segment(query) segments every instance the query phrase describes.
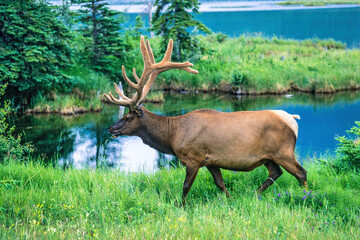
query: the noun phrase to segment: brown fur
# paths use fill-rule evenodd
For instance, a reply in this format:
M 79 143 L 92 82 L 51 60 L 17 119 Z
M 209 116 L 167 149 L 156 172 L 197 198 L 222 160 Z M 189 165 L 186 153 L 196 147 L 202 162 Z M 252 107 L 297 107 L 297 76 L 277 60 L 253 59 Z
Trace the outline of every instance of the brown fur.
M 141 117 L 131 111 L 108 130 L 118 135 L 130 135 L 139 136 L 145 143 L 161 152 L 175 154 L 186 167 L 186 176 L 183 188 L 183 204 L 200 167 L 206 166 L 211 173 L 217 186 L 229 196 L 223 181 L 220 168 L 239 171 L 250 171 L 259 166 L 265 164 L 269 172 L 269 178 L 259 187 L 258 191 L 262 192 L 276 180 L 282 173 L 280 166 L 296 177 L 301 184 L 306 184 L 306 172 L 296 160 L 294 152 L 297 136 L 297 125 L 293 116 L 286 113 L 269 110 L 257 111 L 246 111 L 226 113 L 208 109 L 197 110 L 178 117 L 167 117 L 156 115 L 141 107 L 143 113 Z M 292 122 L 287 116 L 291 116 Z

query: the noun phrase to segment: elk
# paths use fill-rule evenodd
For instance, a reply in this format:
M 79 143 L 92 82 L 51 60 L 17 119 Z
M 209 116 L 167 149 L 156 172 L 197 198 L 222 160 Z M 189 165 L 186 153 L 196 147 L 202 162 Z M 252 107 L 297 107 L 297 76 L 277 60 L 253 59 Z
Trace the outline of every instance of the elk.
M 149 111 L 140 104 L 152 86 L 159 73 L 172 69 L 184 70 L 190 73 L 197 74 L 196 70 L 189 68 L 193 66 L 190 62 L 176 63 L 171 62 L 171 55 L 174 42 L 170 39 L 166 52 L 162 60 L 156 64 L 148 39 L 145 44 L 143 35 L 140 41 L 140 48 L 144 63 L 144 68 L 140 79 L 133 68 L 133 74 L 137 83 L 132 82 L 126 75 L 124 65 L 122 71 L 124 79 L 135 92 L 132 98 L 125 97 L 114 82 L 115 90 L 122 99 L 116 99 L 111 92 L 103 96 L 111 103 L 129 108 L 129 112 L 108 129 L 114 138 L 123 135 L 138 136 L 149 146 L 163 153 L 176 155 L 186 168 L 186 175 L 183 187 L 182 203 L 185 204 L 186 197 L 200 168 L 205 166 L 210 172 L 214 179 L 216 185 L 229 197 L 231 196 L 225 186 L 220 168 L 238 171 L 250 171 L 264 164 L 269 172 L 269 177 L 257 190 L 261 193 L 272 184 L 283 172 L 280 166 L 294 176 L 303 185 L 307 186 L 306 170 L 296 161 L 294 151 L 298 133 L 298 126 L 296 120 L 301 118 L 297 115 L 292 115 L 280 110 L 244 111 L 226 113 L 209 109 L 202 109 L 193 111 L 181 116 L 169 117 L 157 115 Z

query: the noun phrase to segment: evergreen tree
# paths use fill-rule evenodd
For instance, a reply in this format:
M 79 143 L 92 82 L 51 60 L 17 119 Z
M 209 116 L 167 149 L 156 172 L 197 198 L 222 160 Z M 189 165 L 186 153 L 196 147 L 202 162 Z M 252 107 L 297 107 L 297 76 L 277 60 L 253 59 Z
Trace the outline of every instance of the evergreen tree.
M 135 20 L 135 24 L 133 28 L 133 34 L 136 39 L 140 39 L 140 37 L 144 31 L 145 24 L 144 23 L 140 15 L 138 15 Z
M 151 29 L 158 35 L 162 34 L 162 45 L 165 49 L 170 38 L 174 39 L 174 49 L 176 61 L 183 61 L 183 55 L 191 55 L 191 53 L 200 48 L 198 42 L 190 31 L 195 28 L 205 33 L 210 33 L 209 29 L 199 21 L 195 20 L 193 15 L 188 11 L 190 11 L 194 14 L 198 14 L 199 4 L 197 0 L 156 0 L 154 5 L 157 7 L 152 19 L 153 28 Z
M 58 17 L 68 28 L 73 29 L 74 26 L 76 22 L 75 20 L 77 16 L 76 12 L 69 9 L 72 3 L 72 1 L 70 0 L 62 0 L 62 4 L 56 7 L 56 13 Z
M 49 5 L 45 1 L 25 0 L 2 0 L 0 3 L 0 84 L 8 83 L 8 93 L 12 96 L 17 96 L 21 95 L 23 99 L 44 92 L 55 89 L 63 90 L 70 89 L 71 79 L 60 71 L 70 66 L 71 62 L 71 50 L 69 46 L 71 35 L 68 29 L 59 21 Z
M 84 36 L 89 39 L 87 46 L 85 47 L 85 51 L 87 52 L 92 64 L 95 69 L 108 75 L 114 77 L 118 76 L 120 72 L 119 66 L 125 58 L 125 49 L 126 45 L 124 39 L 121 35 L 123 31 L 121 24 L 124 22 L 121 13 L 117 11 L 109 9 L 107 6 L 108 4 L 102 0 L 77 0 L 72 2 L 84 3 L 79 11 L 80 15 L 80 30 Z

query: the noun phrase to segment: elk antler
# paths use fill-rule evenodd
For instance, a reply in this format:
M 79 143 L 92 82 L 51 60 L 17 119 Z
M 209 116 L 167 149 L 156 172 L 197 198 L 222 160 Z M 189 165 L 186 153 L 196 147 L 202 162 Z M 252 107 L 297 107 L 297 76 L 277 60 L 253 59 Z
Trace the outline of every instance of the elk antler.
M 173 48 L 173 41 L 171 38 L 169 41 L 166 52 L 163 58 L 159 63 L 155 63 L 154 56 L 148 40 L 146 40 L 146 45 L 143 36 L 141 36 L 140 47 L 144 63 L 144 68 L 142 74 L 140 78 L 137 76 L 135 68 L 133 70 L 133 75 L 137 83 L 134 83 L 127 77 L 124 66 L 122 66 L 122 72 L 124 79 L 129 85 L 131 88 L 135 89 L 136 93 L 130 98 L 126 97 L 120 90 L 114 82 L 115 89 L 117 93 L 123 100 L 116 99 L 110 91 L 108 96 L 108 94 L 104 94 L 105 98 L 112 103 L 123 106 L 127 106 L 133 111 L 138 105 L 145 97 L 151 88 L 155 80 L 160 73 L 172 69 L 179 69 L 184 70 L 190 73 L 196 74 L 199 72 L 190 68 L 194 65 L 188 61 L 181 63 L 175 63 L 171 62 L 171 56 Z

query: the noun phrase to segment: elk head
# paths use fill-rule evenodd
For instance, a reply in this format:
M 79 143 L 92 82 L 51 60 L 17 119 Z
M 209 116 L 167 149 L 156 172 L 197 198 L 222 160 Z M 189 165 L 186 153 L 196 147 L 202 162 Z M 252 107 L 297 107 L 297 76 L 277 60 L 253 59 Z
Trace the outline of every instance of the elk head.
M 173 41 L 171 38 L 169 41 L 166 52 L 163 58 L 160 62 L 156 63 L 153 53 L 148 40 L 144 41 L 144 37 L 141 35 L 140 48 L 144 63 L 144 68 L 140 79 L 137 75 L 134 67 L 133 71 L 133 75 L 137 83 L 135 83 L 127 77 L 124 66 L 122 66 L 122 72 L 124 79 L 135 92 L 132 98 L 126 97 L 120 90 L 114 82 L 116 92 L 121 98 L 121 100 L 114 97 L 110 91 L 109 94 L 104 94 L 105 98 L 110 102 L 117 105 L 128 107 L 131 111 L 109 128 L 109 132 L 115 137 L 122 135 L 134 135 L 142 126 L 143 122 L 145 118 L 143 109 L 139 105 L 140 103 L 145 97 L 150 90 L 155 80 L 160 73 L 172 69 L 177 69 L 184 70 L 190 73 L 196 74 L 199 72 L 190 68 L 194 65 L 190 62 L 176 63 L 171 62 L 171 56 L 173 48 Z

